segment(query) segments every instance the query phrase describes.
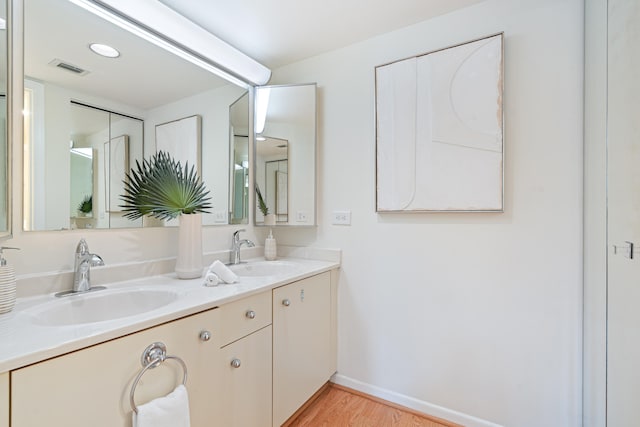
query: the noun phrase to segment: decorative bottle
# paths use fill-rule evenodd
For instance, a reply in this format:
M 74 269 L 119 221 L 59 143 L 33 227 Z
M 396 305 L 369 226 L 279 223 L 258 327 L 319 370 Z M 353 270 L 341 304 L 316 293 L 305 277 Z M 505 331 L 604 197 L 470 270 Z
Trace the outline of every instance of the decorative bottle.
M 271 228 L 268 237 L 265 239 L 264 254 L 265 259 L 269 261 L 275 260 L 277 257 L 277 249 L 276 240 L 272 234 Z

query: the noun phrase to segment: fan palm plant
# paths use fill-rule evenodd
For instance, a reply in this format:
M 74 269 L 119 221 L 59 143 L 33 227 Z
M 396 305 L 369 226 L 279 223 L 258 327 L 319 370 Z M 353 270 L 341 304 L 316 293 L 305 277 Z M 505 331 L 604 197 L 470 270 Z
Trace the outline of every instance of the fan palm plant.
M 82 213 L 83 214 L 88 214 L 92 212 L 92 195 L 86 195 L 81 202 L 78 207 L 78 211 Z
M 183 214 L 208 213 L 211 207 L 209 193 L 204 185 L 199 179 L 198 175 L 193 166 L 189 168 L 188 161 L 184 167 L 166 152 L 159 151 L 149 159 L 144 159 L 142 163 L 136 161 L 136 168 L 127 173 L 124 183 L 125 194 L 120 196 L 125 217 L 134 220 L 146 215 L 165 220 L 175 218 Z

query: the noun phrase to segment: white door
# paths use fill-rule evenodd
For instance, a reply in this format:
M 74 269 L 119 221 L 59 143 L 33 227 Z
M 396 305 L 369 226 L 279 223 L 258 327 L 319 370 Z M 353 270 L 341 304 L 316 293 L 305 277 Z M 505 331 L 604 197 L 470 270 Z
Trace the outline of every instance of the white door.
M 637 425 L 640 418 L 640 2 L 633 0 L 608 0 L 608 89 L 607 132 L 608 154 L 608 277 L 607 370 L 607 427 L 625 427 Z

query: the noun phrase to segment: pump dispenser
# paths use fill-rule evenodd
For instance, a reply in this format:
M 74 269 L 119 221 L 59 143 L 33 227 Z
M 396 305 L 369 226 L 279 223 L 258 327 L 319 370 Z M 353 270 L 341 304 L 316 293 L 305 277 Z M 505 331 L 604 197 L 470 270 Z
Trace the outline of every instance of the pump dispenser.
M 18 250 L 18 248 L 8 247 L 0 247 L 0 314 L 10 312 L 13 308 L 15 304 L 16 294 L 16 285 L 15 272 L 12 266 L 9 266 L 3 254 L 4 250 L 9 249 Z
M 269 235 L 265 240 L 264 255 L 265 259 L 269 261 L 275 260 L 277 257 L 277 249 L 276 240 L 272 234 L 272 229 L 270 229 Z

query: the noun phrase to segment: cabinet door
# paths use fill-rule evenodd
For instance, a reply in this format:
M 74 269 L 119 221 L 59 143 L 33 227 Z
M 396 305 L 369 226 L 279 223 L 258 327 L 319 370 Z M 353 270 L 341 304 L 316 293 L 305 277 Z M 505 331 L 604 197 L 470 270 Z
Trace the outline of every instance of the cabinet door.
M 167 354 L 180 357 L 188 367 L 188 389 L 192 427 L 215 427 L 219 409 L 214 403 L 219 399 L 214 394 L 217 380 L 214 369 L 217 364 L 220 350 L 217 336 L 218 322 L 218 310 L 211 310 L 185 318 L 20 369 L 11 372 L 11 427 L 47 426 L 52 427 L 108 427 L 131 426 L 131 411 L 129 395 L 133 380 L 141 369 L 140 356 L 147 346 L 159 340 L 167 346 Z M 138 384 L 135 394 L 136 403 L 140 405 L 156 397 L 164 396 L 181 383 L 183 375 L 181 366 L 173 360 L 167 360 L 159 366 L 146 372 Z M 205 330 L 212 332 L 212 338 L 206 341 L 200 338 L 200 333 Z
M 273 426 L 280 426 L 324 384 L 333 373 L 331 369 L 333 365 L 331 351 L 331 286 L 330 273 L 328 272 L 278 288 L 273 291 L 273 342 L 274 350 L 273 381 Z
M 221 425 L 228 427 L 270 427 L 272 418 L 272 327 L 268 326 L 252 334 L 222 348 L 221 372 L 219 381 L 222 391 L 223 413 Z
M 0 427 L 9 427 L 9 373 L 0 374 Z

